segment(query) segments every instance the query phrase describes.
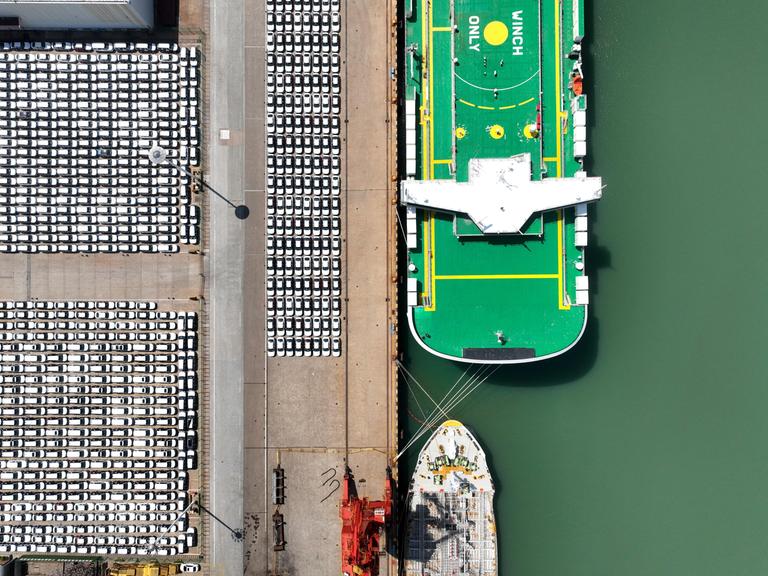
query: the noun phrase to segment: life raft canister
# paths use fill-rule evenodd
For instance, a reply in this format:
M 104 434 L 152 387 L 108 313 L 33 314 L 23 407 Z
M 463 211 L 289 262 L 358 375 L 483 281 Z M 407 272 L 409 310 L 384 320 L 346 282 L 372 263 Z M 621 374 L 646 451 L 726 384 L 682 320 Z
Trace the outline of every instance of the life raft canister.
M 570 84 L 570 87 L 574 94 L 574 95 L 578 96 L 583 93 L 583 78 L 577 74 L 573 74 Z

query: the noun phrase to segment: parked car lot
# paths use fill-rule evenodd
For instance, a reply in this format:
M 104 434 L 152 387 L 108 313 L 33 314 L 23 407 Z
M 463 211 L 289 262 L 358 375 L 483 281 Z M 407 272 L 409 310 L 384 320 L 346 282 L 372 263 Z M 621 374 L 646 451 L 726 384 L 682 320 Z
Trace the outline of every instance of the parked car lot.
M 341 355 L 340 320 L 341 311 L 340 286 L 342 248 L 341 233 L 341 94 L 340 19 L 339 2 L 329 0 L 298 2 L 294 0 L 268 0 L 266 16 L 266 166 L 267 174 L 266 265 L 267 355 L 272 356 L 337 356 Z
M 0 340 L 0 552 L 167 555 L 185 553 L 194 533 L 185 520 L 165 529 L 189 503 L 189 474 L 196 461 L 197 448 L 197 317 L 195 313 L 159 309 L 157 302 L 69 301 L 1 301 L 0 310 L 1 333 L 10 337 Z M 43 328 L 38 320 L 52 316 L 68 325 L 62 328 Z M 153 333 L 159 339 L 140 344 L 132 337 L 139 333 Z M 36 540 L 29 537 L 30 522 L 47 537 Z M 155 371 L 139 375 L 124 367 L 153 367 Z M 109 333 L 115 338 L 102 341 L 96 336 Z M 97 530 L 105 530 L 100 538 L 89 537 Z M 77 339 L 59 338 L 64 334 L 77 334 Z M 126 537 L 142 528 L 141 536 Z
M 6 42 L 0 46 L 0 181 L 5 199 L 0 209 L 0 253 L 135 253 L 178 252 L 181 244 L 198 244 L 200 209 L 191 199 L 189 180 L 170 165 L 154 166 L 145 153 L 154 143 L 165 148 L 171 160 L 189 168 L 199 164 L 200 139 L 199 108 L 200 59 L 197 48 L 168 44 L 108 43 L 97 53 L 91 44 Z

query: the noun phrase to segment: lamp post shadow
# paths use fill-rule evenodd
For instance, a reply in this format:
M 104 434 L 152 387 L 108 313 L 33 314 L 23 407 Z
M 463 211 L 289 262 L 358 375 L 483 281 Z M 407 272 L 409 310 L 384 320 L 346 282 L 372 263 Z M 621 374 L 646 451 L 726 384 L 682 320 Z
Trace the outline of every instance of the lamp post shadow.
M 201 186 L 221 199 L 231 206 L 234 210 L 236 218 L 243 220 L 248 218 L 250 211 L 246 205 L 236 205 L 230 200 L 212 187 L 199 176 L 194 174 L 176 162 L 168 158 L 167 151 L 161 147 L 157 146 L 153 146 L 148 152 L 149 159 L 154 165 L 168 164 L 172 166 L 189 177 L 197 181 Z

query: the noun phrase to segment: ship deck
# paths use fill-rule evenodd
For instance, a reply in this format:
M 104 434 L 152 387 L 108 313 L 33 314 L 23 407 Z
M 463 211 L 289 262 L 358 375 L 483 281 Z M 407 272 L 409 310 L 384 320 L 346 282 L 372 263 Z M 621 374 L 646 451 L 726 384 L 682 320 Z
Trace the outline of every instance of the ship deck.
M 572 1 L 546 0 L 406 0 L 405 98 L 417 100 L 417 178 L 466 180 L 470 158 L 499 158 L 528 152 L 531 156 L 534 178 L 573 176 L 582 167 L 574 158 L 569 119 L 570 99 L 568 84 L 573 62 L 564 57 L 572 43 L 574 10 Z M 419 304 L 410 310 L 411 329 L 421 344 L 437 355 L 464 360 L 513 362 L 557 354 L 577 342 L 586 321 L 586 307 L 575 305 L 576 263 L 583 263 L 583 251 L 575 245 L 574 208 L 535 215 L 518 235 L 483 235 L 471 220 L 461 215 L 418 210 L 418 245 L 409 251 L 409 261 L 417 268 L 408 274 L 419 281 Z M 526 138 L 523 127 L 535 122 L 541 113 L 540 138 Z
M 442 575 L 497 576 L 496 526 L 493 506 L 494 488 L 484 452 L 472 434 L 459 421 L 446 421 L 436 430 L 420 452 L 409 490 L 408 539 L 404 562 L 405 576 Z

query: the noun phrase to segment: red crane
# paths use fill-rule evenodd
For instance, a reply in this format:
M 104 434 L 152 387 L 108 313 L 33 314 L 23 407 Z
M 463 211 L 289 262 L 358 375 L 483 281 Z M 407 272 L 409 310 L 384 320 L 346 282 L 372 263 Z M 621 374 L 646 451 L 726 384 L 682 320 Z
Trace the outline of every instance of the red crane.
M 392 490 L 391 471 L 388 467 L 385 485 L 385 500 L 370 501 L 366 498 L 358 498 L 355 490 L 351 471 L 347 468 L 344 477 L 340 514 L 342 521 L 341 543 L 342 551 L 342 576 L 377 576 L 379 572 L 379 556 L 381 532 L 390 517 L 392 505 Z

